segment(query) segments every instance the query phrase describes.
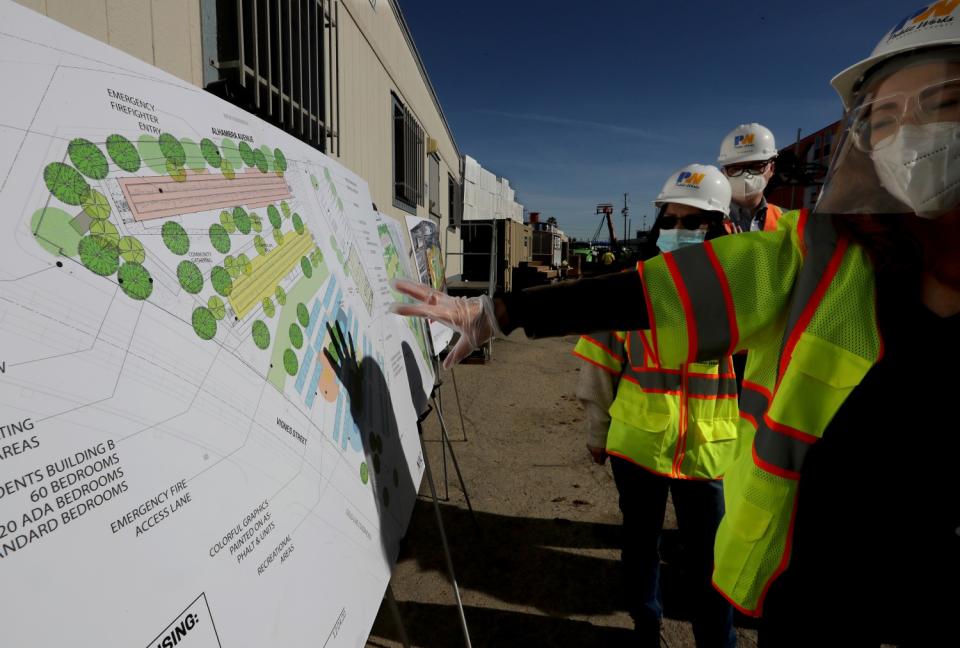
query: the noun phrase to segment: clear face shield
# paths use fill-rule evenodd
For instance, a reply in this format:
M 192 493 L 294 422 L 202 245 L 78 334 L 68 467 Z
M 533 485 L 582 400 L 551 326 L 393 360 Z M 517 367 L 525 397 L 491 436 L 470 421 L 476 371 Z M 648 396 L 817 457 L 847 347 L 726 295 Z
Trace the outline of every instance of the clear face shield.
M 872 70 L 858 91 L 842 123 L 842 135 L 815 212 L 834 214 L 915 214 L 928 218 L 937 218 L 960 207 L 960 47 L 949 47 L 896 58 Z

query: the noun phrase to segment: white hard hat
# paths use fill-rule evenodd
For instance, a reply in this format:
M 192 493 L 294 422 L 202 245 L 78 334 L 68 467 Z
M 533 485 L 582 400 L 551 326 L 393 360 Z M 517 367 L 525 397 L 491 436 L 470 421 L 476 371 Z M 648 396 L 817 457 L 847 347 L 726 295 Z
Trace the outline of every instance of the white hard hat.
M 845 108 L 849 109 L 855 90 L 866 73 L 878 63 L 902 53 L 938 46 L 960 44 L 960 4 L 954 0 L 939 0 L 913 12 L 901 20 L 882 38 L 869 57 L 844 70 L 832 79 L 831 83 L 842 99 Z
M 691 206 L 707 211 L 718 211 L 728 216 L 731 197 L 731 188 L 728 180 L 719 169 L 711 165 L 691 164 L 675 171 L 667 180 L 653 204 L 658 207 L 666 203 L 675 203 Z
M 746 162 L 763 161 L 776 157 L 778 153 L 773 133 L 767 128 L 757 123 L 751 123 L 740 125 L 725 136 L 722 142 L 718 162 L 722 166 Z

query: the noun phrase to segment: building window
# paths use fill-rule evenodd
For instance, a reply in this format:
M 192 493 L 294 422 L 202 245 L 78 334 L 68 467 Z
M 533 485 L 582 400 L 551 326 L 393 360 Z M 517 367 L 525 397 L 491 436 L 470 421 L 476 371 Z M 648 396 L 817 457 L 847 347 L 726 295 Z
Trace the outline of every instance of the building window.
M 399 100 L 395 95 L 391 95 L 392 100 L 394 171 L 394 206 L 412 213 L 416 213 L 416 206 L 424 204 L 424 132 L 411 113 Z
M 256 115 L 324 152 L 339 155 L 339 68 L 337 19 L 339 4 L 337 0 L 288 0 L 280 3 L 250 0 L 201 0 L 201 26 L 204 61 L 204 88 L 214 94 Z
M 441 216 L 440 204 L 439 185 L 439 159 L 435 154 L 428 156 L 428 201 L 429 213 L 436 216 Z
M 462 217 L 462 197 L 460 191 L 460 186 L 452 175 L 448 174 L 448 227 L 455 228 L 460 228 Z

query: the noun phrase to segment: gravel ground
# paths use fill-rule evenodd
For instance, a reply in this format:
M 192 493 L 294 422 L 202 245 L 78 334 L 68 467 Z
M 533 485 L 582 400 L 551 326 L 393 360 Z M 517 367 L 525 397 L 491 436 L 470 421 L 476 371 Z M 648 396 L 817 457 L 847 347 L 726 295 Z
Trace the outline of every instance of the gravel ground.
M 529 341 L 519 332 L 495 344 L 492 360 L 484 365 L 461 365 L 455 372 L 465 426 L 461 427 L 452 381 L 448 373 L 441 393 L 449 431 L 475 514 L 471 516 L 447 454 L 449 498 L 440 505 L 473 646 L 630 646 L 632 622 L 625 610 L 618 571 L 620 520 L 616 490 L 609 466 L 594 466 L 584 448 L 583 413 L 574 394 L 580 362 L 570 354 L 575 338 Z M 426 647 L 464 646 L 426 478 L 391 584 L 411 645 Z M 695 646 L 677 570 L 672 567 L 680 550 L 672 507 L 668 507 L 662 551 L 665 613 L 661 643 L 672 648 Z M 438 418 L 430 416 L 424 427 L 424 438 L 441 499 L 446 495 Z M 375 647 L 401 646 L 398 629 L 384 604 L 367 643 Z M 738 619 L 741 648 L 757 645 L 748 619 Z

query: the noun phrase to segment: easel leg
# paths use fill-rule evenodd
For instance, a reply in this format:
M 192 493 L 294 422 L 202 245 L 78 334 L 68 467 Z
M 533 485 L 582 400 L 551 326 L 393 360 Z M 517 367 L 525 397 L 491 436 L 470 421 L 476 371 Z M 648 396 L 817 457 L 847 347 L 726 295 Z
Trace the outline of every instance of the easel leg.
M 387 606 L 392 616 L 401 642 L 404 648 L 410 648 L 410 643 L 394 593 L 392 587 L 392 583 L 389 583 L 386 593 L 386 598 Z
M 458 585 L 456 579 L 451 554 L 446 536 L 429 460 L 421 435 L 421 447 L 423 452 L 425 472 L 430 489 L 436 519 L 439 531 L 447 569 L 453 590 L 458 610 L 461 627 L 464 637 L 466 648 L 472 648 L 470 637 Z
M 475 525 L 479 527 L 469 496 L 464 480 L 457 461 L 453 447 L 448 435 L 444 419 L 437 399 L 434 396 L 434 409 L 437 415 L 440 425 L 442 438 L 441 443 L 449 449 L 451 458 L 470 513 Z
M 459 392 L 453 367 L 451 367 L 450 371 L 453 383 L 455 399 L 457 404 L 461 428 L 463 435 L 463 441 L 467 442 L 467 437 L 464 420 Z

